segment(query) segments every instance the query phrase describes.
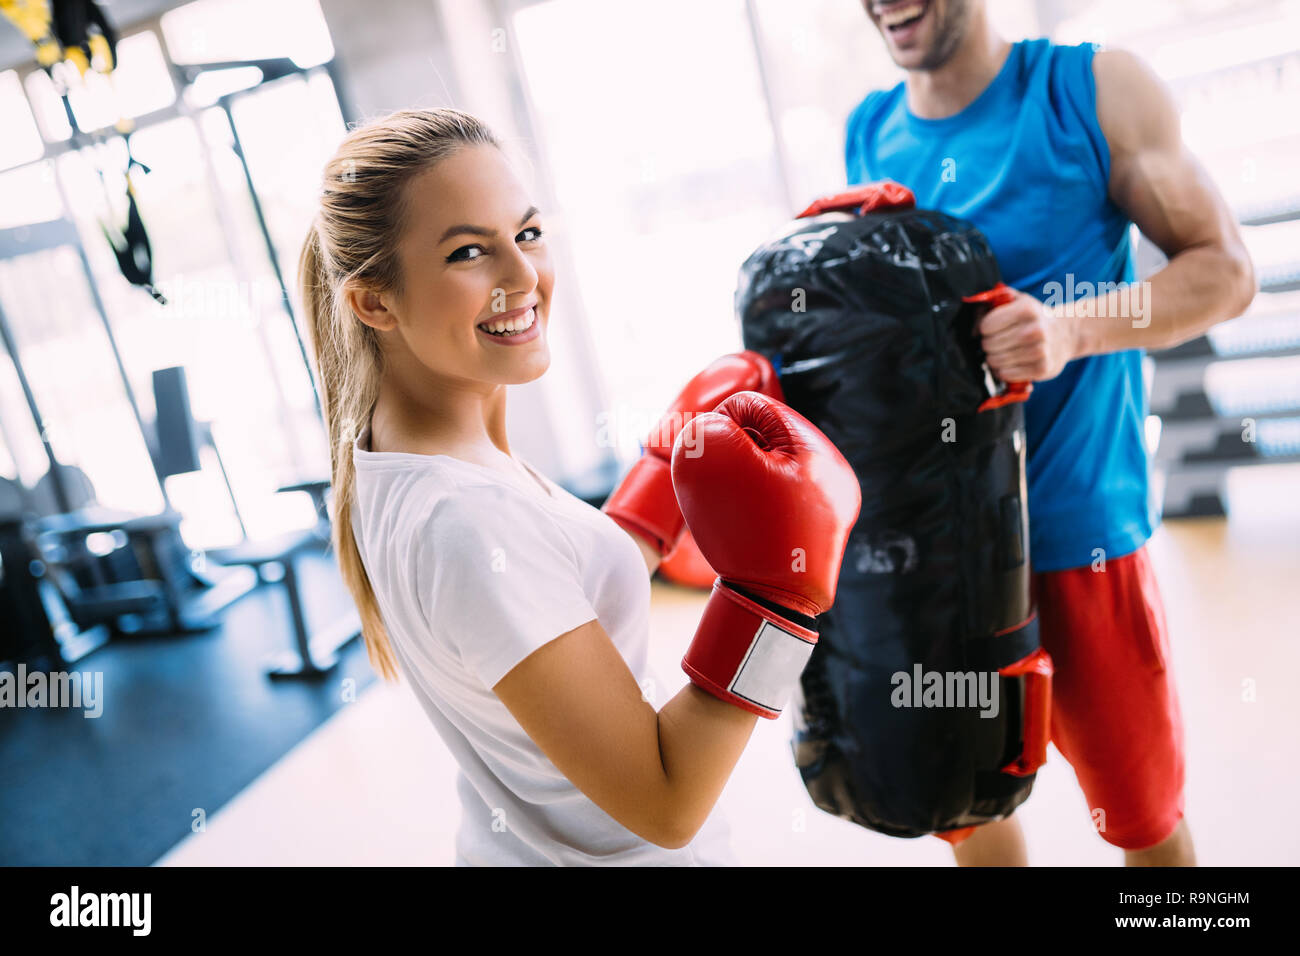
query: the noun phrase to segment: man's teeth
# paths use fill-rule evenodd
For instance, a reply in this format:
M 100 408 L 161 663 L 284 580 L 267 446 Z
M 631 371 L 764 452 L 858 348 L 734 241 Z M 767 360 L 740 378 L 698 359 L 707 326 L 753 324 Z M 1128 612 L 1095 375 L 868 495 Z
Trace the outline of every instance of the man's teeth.
M 496 334 L 525 331 L 532 326 L 536 319 L 535 310 L 530 308 L 528 312 L 517 318 L 492 320 L 479 324 L 479 328 L 487 332 Z
M 893 27 L 920 16 L 924 11 L 925 7 L 924 3 L 915 3 L 889 9 L 879 13 L 881 24 L 887 28 Z

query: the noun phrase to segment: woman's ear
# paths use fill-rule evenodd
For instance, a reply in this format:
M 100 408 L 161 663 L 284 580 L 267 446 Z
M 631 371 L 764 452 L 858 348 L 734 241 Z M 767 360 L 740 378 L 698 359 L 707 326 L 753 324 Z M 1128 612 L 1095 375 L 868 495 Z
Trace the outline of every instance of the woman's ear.
M 359 285 L 349 284 L 344 286 L 344 297 L 345 301 L 360 321 L 370 327 L 380 331 L 387 331 L 396 327 L 397 323 L 396 315 L 388 309 L 386 301 L 389 297 Z

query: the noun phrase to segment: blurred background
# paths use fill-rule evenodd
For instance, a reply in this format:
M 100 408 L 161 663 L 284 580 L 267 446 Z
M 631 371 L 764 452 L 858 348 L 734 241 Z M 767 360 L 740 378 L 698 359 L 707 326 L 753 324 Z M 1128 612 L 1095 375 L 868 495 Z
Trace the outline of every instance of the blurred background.
M 404 688 L 375 687 L 327 541 L 328 453 L 304 350 L 295 271 L 324 165 L 349 125 L 394 108 L 453 105 L 482 117 L 507 142 L 544 210 L 558 266 L 549 373 L 510 398 L 513 450 L 579 496 L 598 503 L 637 454 L 641 432 L 697 368 L 741 343 L 731 301 L 739 262 L 812 198 L 843 187 L 843 121 L 866 93 L 902 80 L 857 0 L 374 0 L 108 0 L 98 5 L 119 36 L 112 74 L 53 63 L 22 27 L 21 2 L 0 23 L 0 667 L 61 668 L 103 675 L 104 714 L 0 708 L 0 863 L 449 863 L 458 814 L 450 759 Z M 1189 816 L 1205 863 L 1297 863 L 1299 837 L 1269 833 L 1266 813 L 1294 791 L 1297 705 L 1282 681 L 1296 672 L 1300 535 L 1300 4 L 1273 0 L 989 0 L 1003 35 L 1122 46 L 1141 54 L 1169 84 L 1181 106 L 1184 134 L 1240 218 L 1263 288 L 1247 315 L 1148 361 L 1156 503 L 1167 520 L 1153 544 L 1170 613 L 1189 736 Z M 951 860 L 941 841 L 893 841 L 818 813 L 805 796 L 789 756 L 789 719 L 761 728 L 723 798 L 745 863 L 929 864 Z M 1035 863 L 1115 863 L 1115 854 L 1097 838 L 1068 768 L 1056 754 L 1023 812 Z M 653 657 L 666 689 L 681 686 L 678 661 L 698 617 L 699 594 L 656 582 Z M 1141 270 L 1158 268 L 1160 253 L 1139 242 Z

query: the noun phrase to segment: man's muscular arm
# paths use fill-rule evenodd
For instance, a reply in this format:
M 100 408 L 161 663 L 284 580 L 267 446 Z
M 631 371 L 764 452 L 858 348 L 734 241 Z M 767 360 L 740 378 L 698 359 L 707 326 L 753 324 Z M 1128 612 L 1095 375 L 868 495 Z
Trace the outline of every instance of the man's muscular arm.
M 1080 328 L 1085 355 L 1133 347 L 1168 348 L 1198 336 L 1217 323 L 1244 313 L 1258 289 L 1253 266 L 1231 210 L 1201 164 L 1183 144 L 1177 107 L 1169 91 L 1149 67 L 1131 52 L 1102 50 L 1094 56 L 1098 119 L 1111 151 L 1110 197 L 1169 258 L 1168 264 L 1148 279 L 1149 302 L 1143 303 L 1145 327 L 1134 328 L 1132 321 L 1081 321 Z M 1119 314 L 1095 309 L 1094 315 Z
M 1167 265 L 1146 280 L 1101 296 L 1049 308 L 1027 295 L 989 312 L 979 326 L 990 366 L 1004 381 L 1048 379 L 1056 376 L 1072 358 L 1133 348 L 1164 349 L 1196 337 L 1214 325 L 1244 312 L 1258 290 L 1253 266 L 1229 207 L 1201 164 L 1182 143 L 1177 105 L 1161 80 L 1134 54 L 1118 51 L 1099 51 L 1093 58 L 1098 120 L 1111 154 L 1109 196 L 1169 258 Z

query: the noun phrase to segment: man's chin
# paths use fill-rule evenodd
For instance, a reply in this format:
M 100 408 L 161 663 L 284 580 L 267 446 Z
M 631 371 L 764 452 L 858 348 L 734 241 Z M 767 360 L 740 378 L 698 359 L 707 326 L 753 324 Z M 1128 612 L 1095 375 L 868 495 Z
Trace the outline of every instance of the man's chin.
M 925 63 L 930 45 L 928 36 L 918 36 L 912 39 L 904 46 L 900 47 L 882 33 L 882 39 L 891 58 L 900 67 L 904 69 L 916 69 Z
M 914 70 L 922 68 L 926 61 L 926 50 L 919 46 L 910 46 L 905 49 L 897 49 L 892 46 L 888 46 L 888 51 L 894 63 L 900 68 L 906 70 Z

